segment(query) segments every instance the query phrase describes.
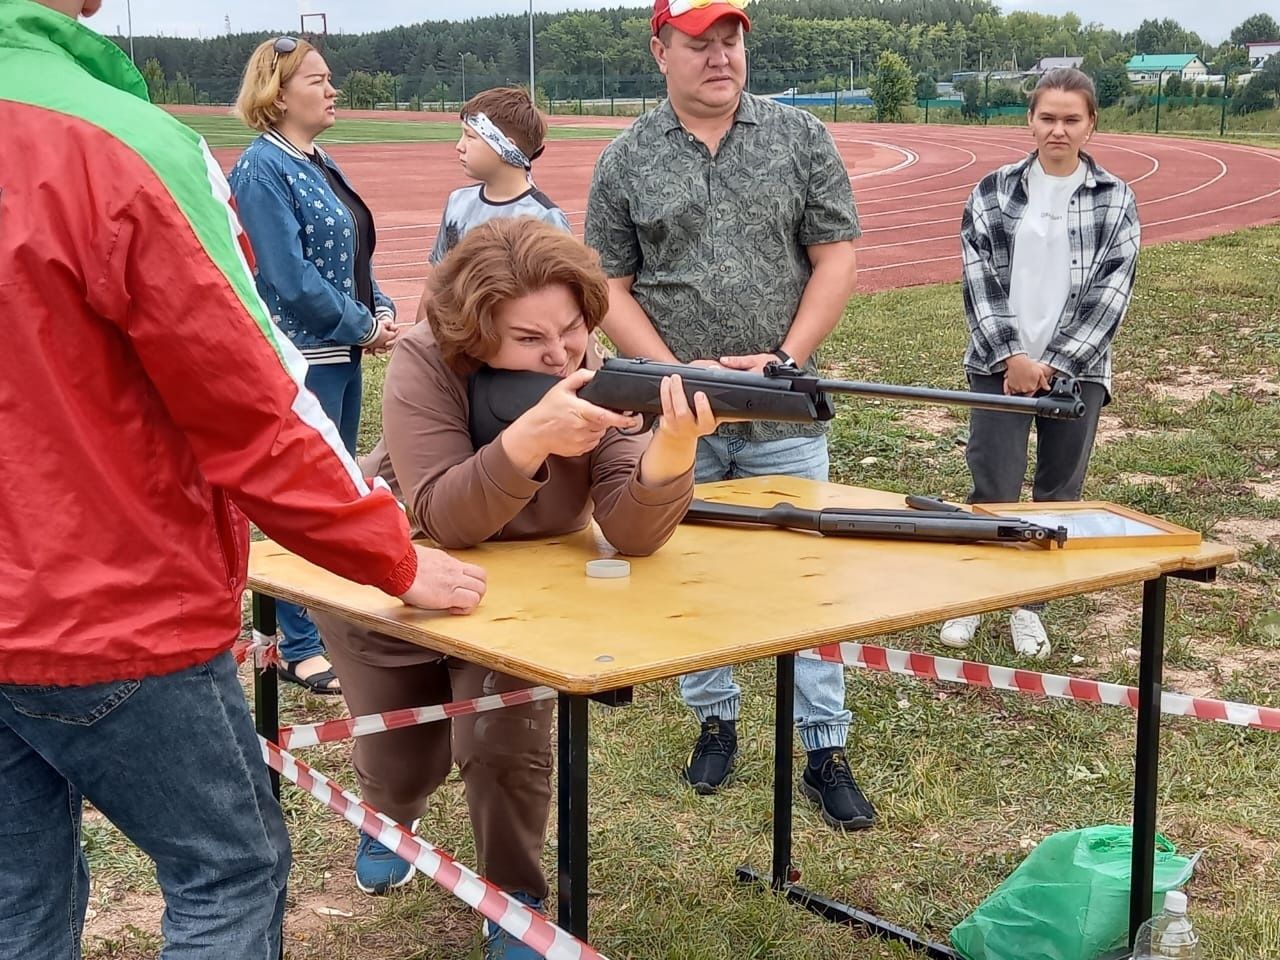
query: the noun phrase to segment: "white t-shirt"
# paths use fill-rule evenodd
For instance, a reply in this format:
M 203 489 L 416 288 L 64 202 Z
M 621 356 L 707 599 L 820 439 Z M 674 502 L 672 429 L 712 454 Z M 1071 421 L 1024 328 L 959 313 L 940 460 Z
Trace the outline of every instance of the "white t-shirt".
M 496 202 L 486 198 L 483 184 L 474 184 L 453 191 L 447 201 L 435 243 L 429 257 L 429 262 L 436 266 L 459 243 L 466 232 L 483 223 L 496 219 L 532 216 L 568 232 L 572 232 L 566 217 L 558 206 L 532 184 L 528 190 L 511 200 Z
M 1082 160 L 1074 172 L 1064 177 L 1050 176 L 1036 158 L 1029 169 L 1027 185 L 1028 203 L 1015 235 L 1010 280 L 1009 304 L 1015 318 L 1022 346 L 1030 360 L 1039 361 L 1056 332 L 1069 296 L 1071 279 L 1071 250 L 1068 215 L 1070 200 L 1084 180 L 1088 168 Z

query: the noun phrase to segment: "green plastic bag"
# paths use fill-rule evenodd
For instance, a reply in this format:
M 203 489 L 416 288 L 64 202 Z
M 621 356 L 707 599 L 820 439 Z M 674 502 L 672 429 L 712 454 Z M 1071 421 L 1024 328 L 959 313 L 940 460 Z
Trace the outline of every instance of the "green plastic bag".
M 1015 870 L 970 916 L 951 930 L 951 944 L 967 960 L 1092 960 L 1127 944 L 1131 878 L 1132 832 L 1128 826 L 1103 825 L 1053 834 L 1040 843 Z M 1164 892 L 1184 886 L 1194 867 L 1193 860 L 1177 855 L 1172 842 L 1157 834 L 1156 845 L 1153 914 L 1163 910 Z

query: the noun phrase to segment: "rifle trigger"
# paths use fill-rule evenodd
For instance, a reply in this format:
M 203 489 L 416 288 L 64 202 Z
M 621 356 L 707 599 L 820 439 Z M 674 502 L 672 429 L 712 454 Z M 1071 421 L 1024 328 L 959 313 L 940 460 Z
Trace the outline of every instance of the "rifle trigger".
M 618 431 L 625 436 L 639 436 L 652 432 L 657 419 L 657 415 L 650 413 L 645 413 L 641 415 L 641 424 L 635 429 L 623 430 Z

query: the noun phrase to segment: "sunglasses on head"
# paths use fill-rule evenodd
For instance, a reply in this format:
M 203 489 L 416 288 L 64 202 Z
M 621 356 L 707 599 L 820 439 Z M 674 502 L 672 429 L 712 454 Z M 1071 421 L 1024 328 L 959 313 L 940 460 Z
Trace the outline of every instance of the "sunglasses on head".
M 294 52 L 298 46 L 298 39 L 288 36 L 281 36 L 274 41 L 273 46 L 273 56 L 271 64 L 271 71 L 275 71 L 280 56 Z

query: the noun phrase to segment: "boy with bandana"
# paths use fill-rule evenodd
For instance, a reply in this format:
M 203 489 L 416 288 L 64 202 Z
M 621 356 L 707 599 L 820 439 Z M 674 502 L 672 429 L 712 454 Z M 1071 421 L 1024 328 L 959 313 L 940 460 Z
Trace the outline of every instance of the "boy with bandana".
M 452 192 L 446 203 L 437 237 L 429 258 L 428 281 L 431 272 L 473 227 L 490 220 L 502 218 L 535 217 L 571 233 L 570 225 L 560 208 L 534 185 L 531 173 L 532 162 L 541 155 L 548 123 L 523 88 L 504 87 L 485 90 L 468 101 L 461 109 L 462 132 L 455 149 L 465 174 L 479 182 Z M 425 319 L 429 297 L 426 284 L 417 313 L 417 321 Z

